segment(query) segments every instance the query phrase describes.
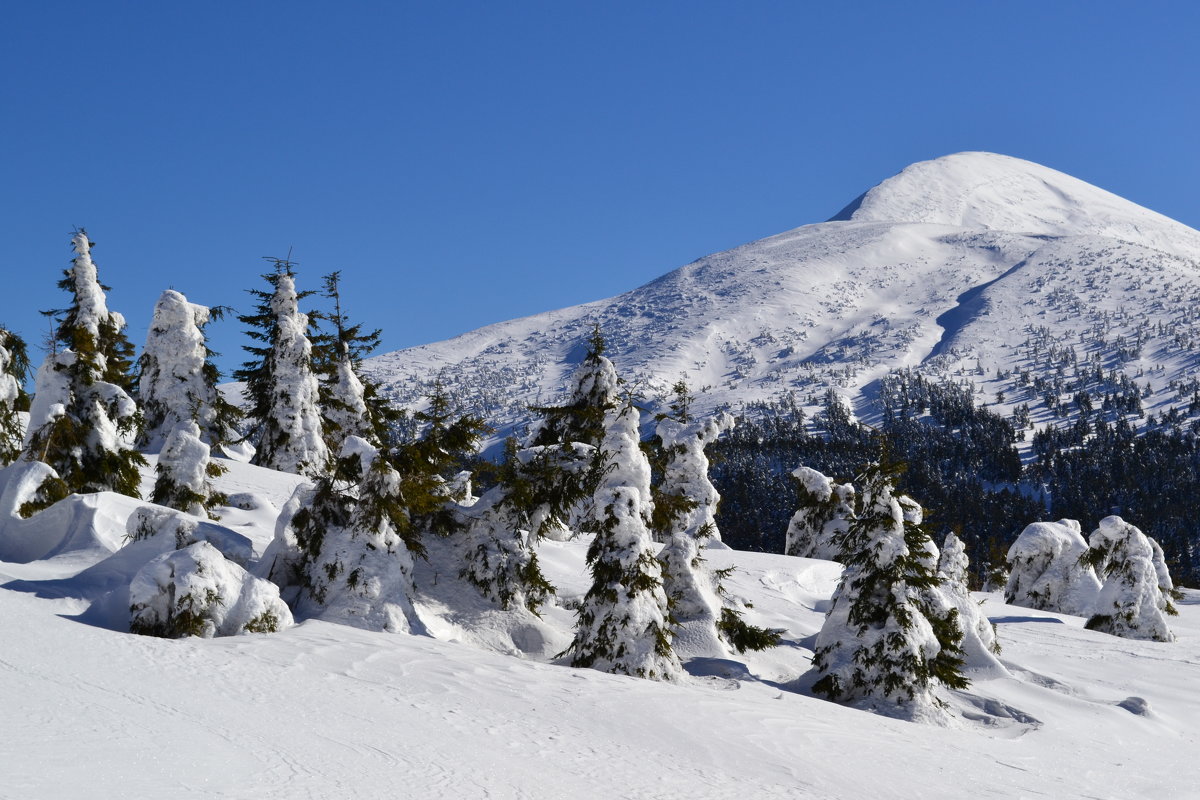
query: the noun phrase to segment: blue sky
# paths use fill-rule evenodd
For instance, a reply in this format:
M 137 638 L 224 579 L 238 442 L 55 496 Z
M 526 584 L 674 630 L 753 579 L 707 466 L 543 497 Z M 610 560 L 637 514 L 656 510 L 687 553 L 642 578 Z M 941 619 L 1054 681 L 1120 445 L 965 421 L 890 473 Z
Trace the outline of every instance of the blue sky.
M 8 5 L 0 32 L 0 260 L 7 290 L 0 299 L 0 322 L 37 344 L 46 325 L 36 312 L 67 302 L 54 284 L 69 261 L 69 231 L 86 225 L 112 308 L 125 314 L 139 347 L 157 294 L 174 287 L 196 302 L 249 309 L 247 289 L 261 286 L 262 256 L 293 254 L 302 287 L 317 288 L 321 274 L 340 268 L 350 315 L 384 331 L 385 350 L 442 339 L 484 324 L 614 295 L 701 256 L 830 216 L 867 188 L 915 161 L 964 150 L 991 150 L 1047 164 L 1199 228 L 1200 5 L 1188 2 L 720 3 L 692 2 L 385 2 L 121 3 L 48 1 Z M 240 324 L 229 319 L 209 329 L 226 369 L 242 361 Z

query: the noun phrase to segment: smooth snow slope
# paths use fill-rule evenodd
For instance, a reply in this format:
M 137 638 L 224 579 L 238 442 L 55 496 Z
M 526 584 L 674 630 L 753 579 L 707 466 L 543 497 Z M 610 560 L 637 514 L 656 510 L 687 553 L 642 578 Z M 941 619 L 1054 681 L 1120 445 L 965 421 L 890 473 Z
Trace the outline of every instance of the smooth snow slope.
M 367 362 L 368 369 L 402 405 L 417 405 L 437 377 L 468 407 L 501 427 L 501 435 L 529 419 L 528 404 L 546 404 L 558 398 L 594 324 L 601 324 L 619 371 L 642 394 L 661 397 L 680 376 L 701 391 L 700 410 L 789 397 L 811 406 L 832 386 L 869 419 L 874 380 L 903 366 L 973 383 L 985 403 L 1004 393 L 1003 411 L 1028 401 L 1037 420 L 1051 419 L 1040 397 L 1017 379 L 1021 371 L 1050 376 L 1058 366 L 1045 357 L 1047 343 L 1151 384 L 1150 410 L 1179 402 L 1169 383 L 1191 375 L 1200 359 L 1192 341 L 1200 341 L 1200 232 L 1071 177 L 1027 161 L 988 153 L 962 153 L 911 166 L 872 189 L 831 222 L 806 226 L 698 260 L 617 297 L 481 328 L 446 341 L 381 355 Z M 1128 341 L 1142 342 L 1136 354 L 1121 349 Z
M 728 585 L 732 597 L 752 603 L 751 622 L 785 628 L 784 645 L 761 654 L 721 659 L 684 655 L 693 677 L 677 686 L 551 665 L 554 647 L 517 649 L 503 640 L 517 631 L 503 614 L 465 609 L 446 564 L 435 561 L 418 566 L 419 608 L 439 638 L 377 633 L 312 620 L 278 634 L 172 641 L 133 636 L 78 621 L 95 586 L 69 576 L 106 556 L 113 536 L 100 535 L 95 545 L 46 561 L 0 566 L 0 798 L 155 797 L 314 798 L 373 797 L 468 798 L 964 798 L 1178 798 L 1196 796 L 1200 735 L 1200 594 L 1189 591 L 1172 625 L 1180 641 L 1166 644 L 1123 640 L 1082 629 L 1083 619 L 1006 606 L 994 595 L 975 595 L 997 627 L 1008 675 L 978 675 L 968 691 L 947 695 L 956 719 L 950 727 L 916 725 L 845 708 L 791 690 L 808 666 L 812 641 L 840 571 L 834 563 L 716 549 L 707 554 L 713 567 L 738 566 Z M 228 512 L 228 523 L 262 549 L 271 534 L 273 512 L 297 479 L 232 462 L 220 486 L 254 509 Z M 571 603 L 587 589 L 583 560 L 588 541 L 544 542 L 540 559 L 561 592 L 559 604 L 547 608 L 540 628 L 558 642 L 570 641 Z M 110 495 L 99 495 L 100 521 L 119 518 L 123 511 Z

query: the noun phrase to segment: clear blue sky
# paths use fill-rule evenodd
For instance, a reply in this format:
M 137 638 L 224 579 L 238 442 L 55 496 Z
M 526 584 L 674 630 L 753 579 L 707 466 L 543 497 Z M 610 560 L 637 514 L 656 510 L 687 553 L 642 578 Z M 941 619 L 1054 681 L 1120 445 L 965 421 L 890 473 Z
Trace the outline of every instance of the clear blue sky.
M 4 279 L 0 321 L 36 344 L 46 326 L 35 311 L 66 304 L 55 283 L 69 260 L 68 234 L 74 225 L 87 226 L 112 308 L 125 314 L 139 348 L 155 298 L 165 288 L 179 289 L 195 302 L 249 309 L 245 289 L 261 286 L 262 256 L 294 253 L 302 286 L 317 288 L 321 274 L 340 268 L 350 315 L 384 331 L 385 350 L 442 339 L 484 324 L 614 295 L 701 256 L 830 216 L 867 188 L 915 161 L 964 150 L 989 150 L 1042 162 L 1200 228 L 1200 4 L 1192 2 L 678 2 L 89 2 L 8 3 L 0 33 L 0 266 Z M 230 319 L 210 329 L 225 368 L 242 361 L 240 323 Z

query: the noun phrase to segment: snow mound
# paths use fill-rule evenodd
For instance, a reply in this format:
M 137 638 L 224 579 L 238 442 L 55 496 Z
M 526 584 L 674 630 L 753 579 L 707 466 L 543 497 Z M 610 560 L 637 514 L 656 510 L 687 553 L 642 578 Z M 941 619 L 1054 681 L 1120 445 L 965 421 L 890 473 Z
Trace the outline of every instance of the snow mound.
M 274 584 L 254 577 L 237 565 L 225 559 L 221 552 L 206 542 L 198 542 L 180 550 L 176 550 L 153 559 L 136 574 L 129 588 L 131 631 L 174 638 L 190 635 L 206 638 L 252 633 L 273 632 L 292 625 L 292 616 Z
M 897 175 L 882 182 L 833 219 L 861 222 L 918 222 L 967 228 L 1029 233 L 1048 236 L 1099 235 L 1138 243 L 1155 249 L 1176 250 L 1181 241 L 1200 248 L 1200 239 L 1196 232 L 1175 221 L 1073 177 L 1041 165 L 1013 157 L 983 152 L 964 152 L 910 165 Z

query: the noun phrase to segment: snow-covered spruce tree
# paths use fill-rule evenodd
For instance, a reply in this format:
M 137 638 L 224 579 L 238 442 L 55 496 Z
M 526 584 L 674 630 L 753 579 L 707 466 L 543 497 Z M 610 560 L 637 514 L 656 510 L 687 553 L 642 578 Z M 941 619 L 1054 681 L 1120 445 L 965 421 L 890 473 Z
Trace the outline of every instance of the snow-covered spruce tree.
M 891 483 L 898 470 L 875 463 L 859 480 L 862 490 L 860 513 L 840 538 L 839 547 L 846 568 L 816 642 L 813 663 L 814 691 L 832 700 L 907 719 L 937 718 L 942 703 L 936 696 L 937 685 L 961 689 L 969 683 L 962 675 L 962 634 L 955 606 L 941 589 L 936 570 L 938 551 L 920 525 L 908 523 Z
M 224 503 L 227 498 L 213 489 L 212 480 L 225 472 L 225 467 L 210 460 L 210 447 L 202 440 L 200 427 L 195 421 L 180 422 L 167 439 L 160 452 L 156 472 L 156 479 L 151 499 L 154 503 L 176 509 L 197 516 L 212 516 L 211 508 Z
M 137 498 L 140 480 L 139 467 L 147 462 L 130 444 L 137 434 L 142 418 L 128 391 L 132 384 L 128 357 L 132 349 L 124 333 L 124 317 L 107 309 L 105 290 L 98 280 L 96 267 L 90 256 L 91 243 L 83 229 L 73 235 L 72 242 L 76 255 L 59 286 L 72 294 L 72 304 L 63 314 L 54 336 L 54 344 L 61 349 L 49 353 L 37 375 L 35 399 L 31 407 L 25 458 L 48 464 L 56 473 L 42 489 L 40 500 L 25 505 L 22 513 L 29 514 L 68 494 L 111 490 Z
M 651 526 L 657 540 L 666 542 L 658 557 L 663 566 L 664 589 L 670 601 L 676 636 L 708 640 L 696 643 L 701 650 L 722 652 L 727 646 L 741 652 L 764 649 L 779 643 L 780 633 L 750 625 L 743 620 L 741 610 L 728 604 L 719 581 L 724 574 L 709 571 L 703 558 L 703 552 L 709 541 L 721 541 L 715 518 L 720 495 L 709 479 L 709 462 L 704 449 L 735 423 L 731 414 L 721 413 L 707 420 L 693 420 L 688 410 L 690 395 L 681 381 L 675 385 L 676 400 L 671 409 L 678 417 L 662 417 L 655 428 L 663 457 L 662 480 L 655 489 Z
M 1057 522 L 1036 522 L 1027 526 L 1010 548 L 1007 556 L 1010 572 L 1005 591 L 1005 602 L 1024 607 L 1080 616 L 1090 616 L 1100 589 L 1100 583 L 1093 569 L 1084 559 L 1089 549 L 1082 535 L 1080 524 L 1074 520 L 1064 519 Z
M 0 327 L 0 466 L 7 465 L 18 458 L 23 448 L 24 429 L 19 412 L 28 410 L 29 400 L 23 387 L 29 372 L 29 364 L 25 342 L 18 335 Z
M 290 519 L 290 530 L 300 551 L 299 577 L 301 588 L 297 609 L 300 614 L 368 629 L 392 632 L 422 632 L 424 628 L 412 605 L 413 556 L 424 552 L 418 532 L 411 523 L 403 477 L 376 447 L 360 437 L 347 436 L 331 473 L 318 479 L 314 487 L 300 489 L 307 500 Z
M 273 259 L 277 271 L 263 275 L 273 291 L 250 290 L 259 301 L 254 314 L 239 316 L 240 321 L 252 327 L 247 334 L 264 345 L 244 347 L 256 360 L 245 362 L 234 378 L 243 381 L 252 431 L 247 437 L 256 450 L 251 463 L 280 471 L 315 477 L 324 473 L 329 453 L 322 432 L 318 381 L 312 367 L 312 344 L 308 337 L 309 317 L 298 310 L 298 301 L 312 293 L 296 293 L 292 261 Z
M 995 657 L 1000 651 L 994 626 L 983 613 L 980 605 L 971 598 L 968 587 L 968 575 L 969 561 L 963 542 L 952 532 L 947 534 L 942 547 L 937 568 L 942 587 L 958 611 L 960 627 L 963 633 L 962 648 L 966 667 L 973 669 L 1004 669 Z
M 588 482 L 586 477 L 570 470 L 590 466 L 588 447 L 580 444 L 565 460 L 559 447 L 518 448 L 515 439 L 506 440 L 505 458 L 498 471 L 497 484 L 472 506 L 461 511 L 465 529 L 457 535 L 462 544 L 463 560 L 460 576 L 476 587 L 480 593 L 505 609 L 520 605 L 535 614 L 555 591 L 541 571 L 535 547 L 537 541 L 551 531 L 562 528 L 571 508 L 578 502 Z
M 526 440 L 526 447 L 558 447 L 559 453 L 545 462 L 561 467 L 557 474 L 549 473 L 543 476 L 551 482 L 561 480 L 571 484 L 581 475 L 595 478 L 597 473 L 589 468 L 590 456 L 603 440 L 606 413 L 617 406 L 620 380 L 612 363 L 604 354 L 606 346 L 598 325 L 593 331 L 586 356 L 572 376 L 569 402 L 561 406 L 535 407 L 529 409 L 540 415 Z M 561 540 L 569 537 L 591 513 L 589 507 L 594 497 L 594 481 L 582 494 L 582 498 L 557 525 L 548 529 L 545 534 L 548 538 Z M 573 464 L 572 459 L 583 459 Z M 569 486 L 561 491 L 572 491 Z
M 631 403 L 609 410 L 604 419 L 605 434 L 596 457 L 603 472 L 595 491 L 594 510 L 585 527 L 596 535 L 586 555 L 593 581 L 579 611 L 574 640 L 568 650 L 572 666 L 593 668 L 603 671 L 660 680 L 674 680 L 682 675 L 682 668 L 672 648 L 667 596 L 662 587 L 661 569 L 647 525 L 651 501 L 651 468 L 639 445 L 638 411 Z
M 855 490 L 852 484 L 838 484 L 818 471 L 801 465 L 791 473 L 797 480 L 798 509 L 790 521 L 786 535 L 785 555 L 837 561 L 840 555 L 835 542 L 843 538 L 854 516 Z
M 1167 615 L 1176 616 L 1178 612 L 1172 601 L 1182 599 L 1183 595 L 1181 591 L 1176 588 L 1168 567 L 1163 549 L 1154 538 L 1147 537 L 1153 552 L 1153 563 L 1158 579 L 1159 587 L 1167 601 L 1166 609 Z
M 292 615 L 273 584 L 250 575 L 241 567 L 225 558 L 219 550 L 207 542 L 200 541 L 178 550 L 173 550 L 150 561 L 136 574 L 129 588 L 131 633 L 169 638 L 229 636 L 247 633 L 265 633 L 278 631 L 293 624 Z
M 179 426 L 193 421 L 198 425 L 201 439 L 211 447 L 218 447 L 237 438 L 236 424 L 242 412 L 224 399 L 217 388 L 220 375 L 212 359 L 215 355 L 206 345 L 204 329 L 211 320 L 220 318 L 224 311 L 191 303 L 179 292 L 166 289 L 157 301 L 139 366 L 137 396 L 145 419 L 139 445 L 156 452 Z
M 1160 588 L 1160 580 L 1154 565 L 1154 553 L 1150 542 L 1139 529 L 1116 516 L 1110 516 L 1101 520 L 1098 527 L 1089 538 L 1090 547 L 1085 557 L 1087 563 L 1099 566 L 1104 577 L 1104 582 L 1095 604 L 1095 611 L 1086 624 L 1087 628 L 1127 638 L 1167 642 L 1175 641 L 1175 637 L 1167 625 L 1168 600 Z
M 321 379 L 321 405 L 324 431 L 330 451 L 336 453 L 347 436 L 358 436 L 378 446 L 385 446 L 393 437 L 390 429 L 401 414 L 380 394 L 378 385 L 361 374 L 361 360 L 378 347 L 381 335 L 379 328 L 366 334 L 361 324 L 351 324 L 342 307 L 340 293 L 341 272 L 334 272 L 323 277 L 324 290 L 322 295 L 333 302 L 333 311 L 320 316 L 332 328 L 314 337 L 314 362 Z

